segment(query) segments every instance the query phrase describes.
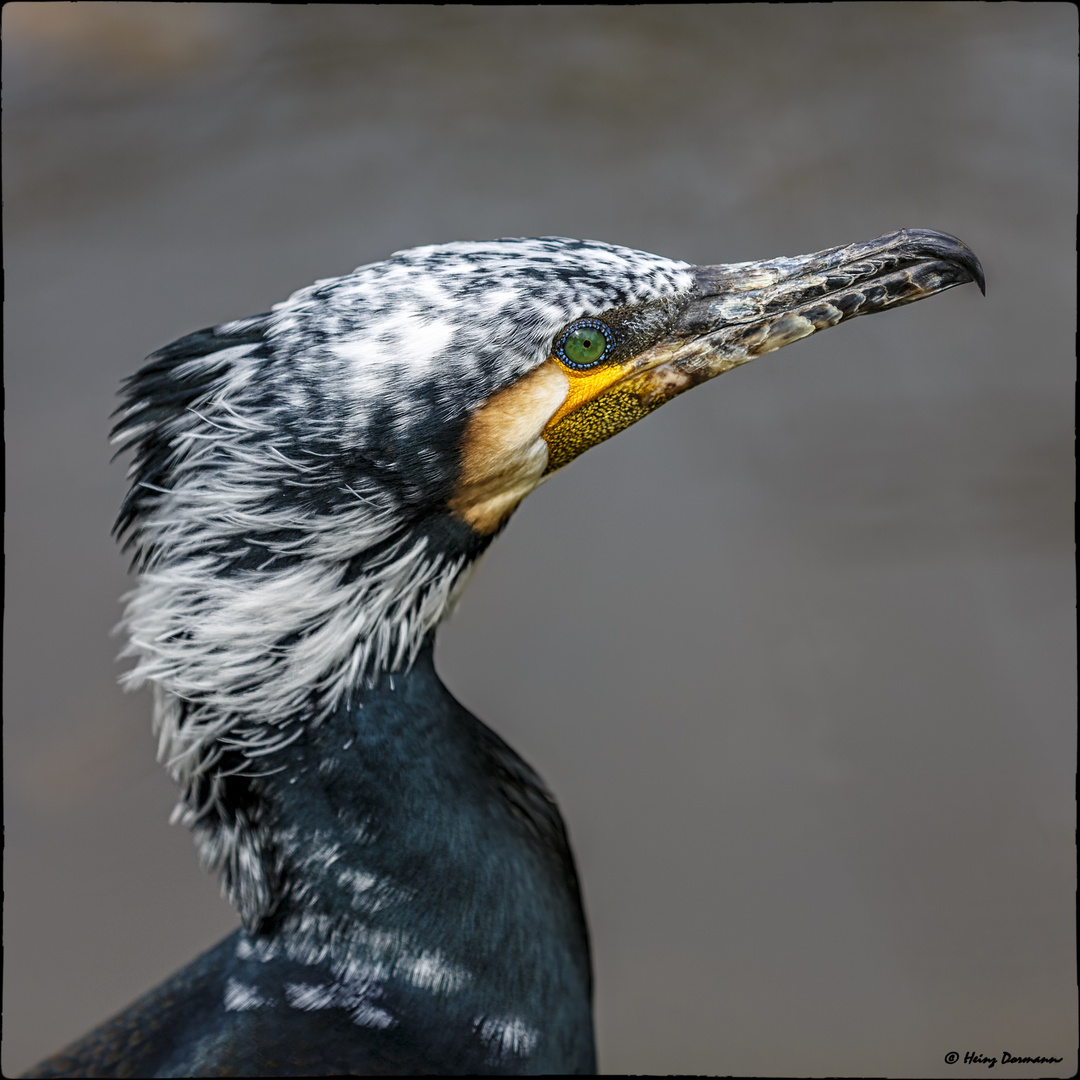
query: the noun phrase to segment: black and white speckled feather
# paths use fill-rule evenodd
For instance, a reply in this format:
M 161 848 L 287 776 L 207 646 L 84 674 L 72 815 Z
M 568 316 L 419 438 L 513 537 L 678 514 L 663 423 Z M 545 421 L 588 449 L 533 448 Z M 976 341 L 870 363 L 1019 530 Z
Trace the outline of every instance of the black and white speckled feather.
M 188 336 L 159 351 L 129 383 L 114 435 L 122 449 L 134 448 L 133 482 L 118 523 L 141 573 L 127 601 L 125 623 L 136 665 L 125 679 L 127 686 L 152 685 L 160 752 L 184 791 L 177 815 L 196 831 L 206 864 L 221 868 L 231 896 L 251 926 L 274 902 L 260 824 L 224 804 L 222 789 L 229 774 L 258 775 L 273 751 L 325 716 L 375 673 L 407 668 L 424 638 L 449 610 L 464 572 L 488 543 L 442 512 L 455 482 L 462 429 L 471 412 L 547 358 L 556 331 L 573 319 L 689 293 L 694 280 L 687 264 L 596 242 L 546 238 L 421 247 L 300 290 L 265 316 L 232 322 Z

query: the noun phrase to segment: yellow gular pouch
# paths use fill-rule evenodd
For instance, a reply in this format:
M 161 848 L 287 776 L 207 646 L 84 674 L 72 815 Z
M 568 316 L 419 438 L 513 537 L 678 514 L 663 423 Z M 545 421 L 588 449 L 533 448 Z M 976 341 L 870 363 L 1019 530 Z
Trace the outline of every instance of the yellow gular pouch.
M 549 474 L 598 442 L 610 437 L 664 402 L 669 395 L 657 394 L 655 386 L 647 386 L 648 372 L 635 373 L 640 357 L 583 371 L 570 368 L 553 355 L 518 382 L 493 396 L 469 421 L 463 442 L 462 471 L 449 507 L 481 535 L 493 534 L 504 524 L 521 500 Z
M 586 450 L 618 433 L 708 376 L 705 371 L 684 365 L 678 358 L 684 353 L 685 341 L 670 335 L 624 361 L 585 371 L 565 370 L 570 386 L 566 399 L 544 427 L 542 437 L 548 448 L 545 476 L 562 467 Z M 552 357 L 547 363 L 558 363 L 558 357 Z
M 592 446 L 616 434 L 664 403 L 668 397 L 651 393 L 645 373 L 631 377 L 638 364 L 633 360 L 586 371 L 577 371 L 563 367 L 570 385 L 566 399 L 545 426 L 542 435 L 548 446 L 548 459 L 545 474 L 555 471 Z

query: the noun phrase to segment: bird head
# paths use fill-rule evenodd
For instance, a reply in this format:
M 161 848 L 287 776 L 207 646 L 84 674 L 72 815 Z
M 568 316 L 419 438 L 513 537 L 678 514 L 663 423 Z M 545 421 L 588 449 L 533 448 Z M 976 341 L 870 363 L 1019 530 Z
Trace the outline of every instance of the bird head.
M 220 864 L 237 857 L 225 792 L 227 776 L 259 768 L 310 724 L 361 695 L 366 681 L 407 667 L 453 601 L 470 567 L 523 498 L 553 472 L 693 385 L 848 318 L 908 303 L 969 281 L 984 285 L 978 260 L 960 241 L 938 232 L 906 230 L 874 240 L 800 257 L 700 267 L 601 242 L 545 238 L 419 247 L 299 291 L 267 314 L 200 331 L 159 350 L 127 384 L 114 435 L 121 448 L 134 450 L 130 488 L 117 523 L 140 573 L 125 612 L 130 654 L 138 659 L 126 682 L 152 684 L 161 753 L 185 791 L 180 815 L 201 832 L 206 860 Z

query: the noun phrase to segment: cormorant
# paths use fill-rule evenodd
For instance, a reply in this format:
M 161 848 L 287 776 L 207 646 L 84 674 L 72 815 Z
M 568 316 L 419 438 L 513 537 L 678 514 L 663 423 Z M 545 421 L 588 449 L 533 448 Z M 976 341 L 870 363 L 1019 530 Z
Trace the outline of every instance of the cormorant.
M 348 1073 L 585 1073 L 595 1071 L 589 946 L 575 866 L 561 817 L 541 779 L 500 738 L 451 697 L 432 668 L 433 637 L 480 556 L 524 496 L 560 467 L 690 387 L 844 319 L 909 303 L 984 276 L 975 255 L 956 238 L 932 231 L 905 231 L 796 258 L 701 267 L 605 243 L 548 237 L 419 247 L 301 290 L 266 314 L 198 331 L 154 353 L 126 385 L 114 437 L 135 459 L 116 527 L 140 574 L 125 611 L 131 686 L 150 684 L 161 757 L 183 792 L 174 816 L 193 831 L 205 866 L 218 872 L 244 926 L 116 1017 L 38 1067 L 32 1076 L 275 1076 Z

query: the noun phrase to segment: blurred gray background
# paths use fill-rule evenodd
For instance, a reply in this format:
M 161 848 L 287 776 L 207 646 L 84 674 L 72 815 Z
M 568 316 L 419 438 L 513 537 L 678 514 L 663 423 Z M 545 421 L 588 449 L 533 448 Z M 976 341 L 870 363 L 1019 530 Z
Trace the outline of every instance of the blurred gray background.
M 437 663 L 450 688 L 538 768 L 558 795 L 575 843 L 594 933 L 600 1061 L 607 1072 L 983 1076 L 986 1066 L 943 1065 L 948 1051 L 1062 1056 L 1061 1066 L 1009 1067 L 1010 1077 L 1075 1073 L 1073 417 L 1078 13 L 1068 4 L 509 8 L 13 3 L 3 8 L 7 443 L 4 1071 L 10 1075 L 78 1036 L 221 938 L 236 922 L 183 830 L 166 824 L 175 791 L 154 758 L 147 697 L 117 690 L 117 600 L 130 583 L 108 532 L 125 485 L 106 440 L 117 384 L 153 349 L 193 329 L 264 310 L 297 288 L 415 244 L 547 233 L 601 239 L 702 263 L 800 254 L 910 226 L 952 231 L 974 247 L 987 269 L 987 299 L 973 287 L 826 332 L 710 383 L 585 456 L 526 501 L 441 635 Z

